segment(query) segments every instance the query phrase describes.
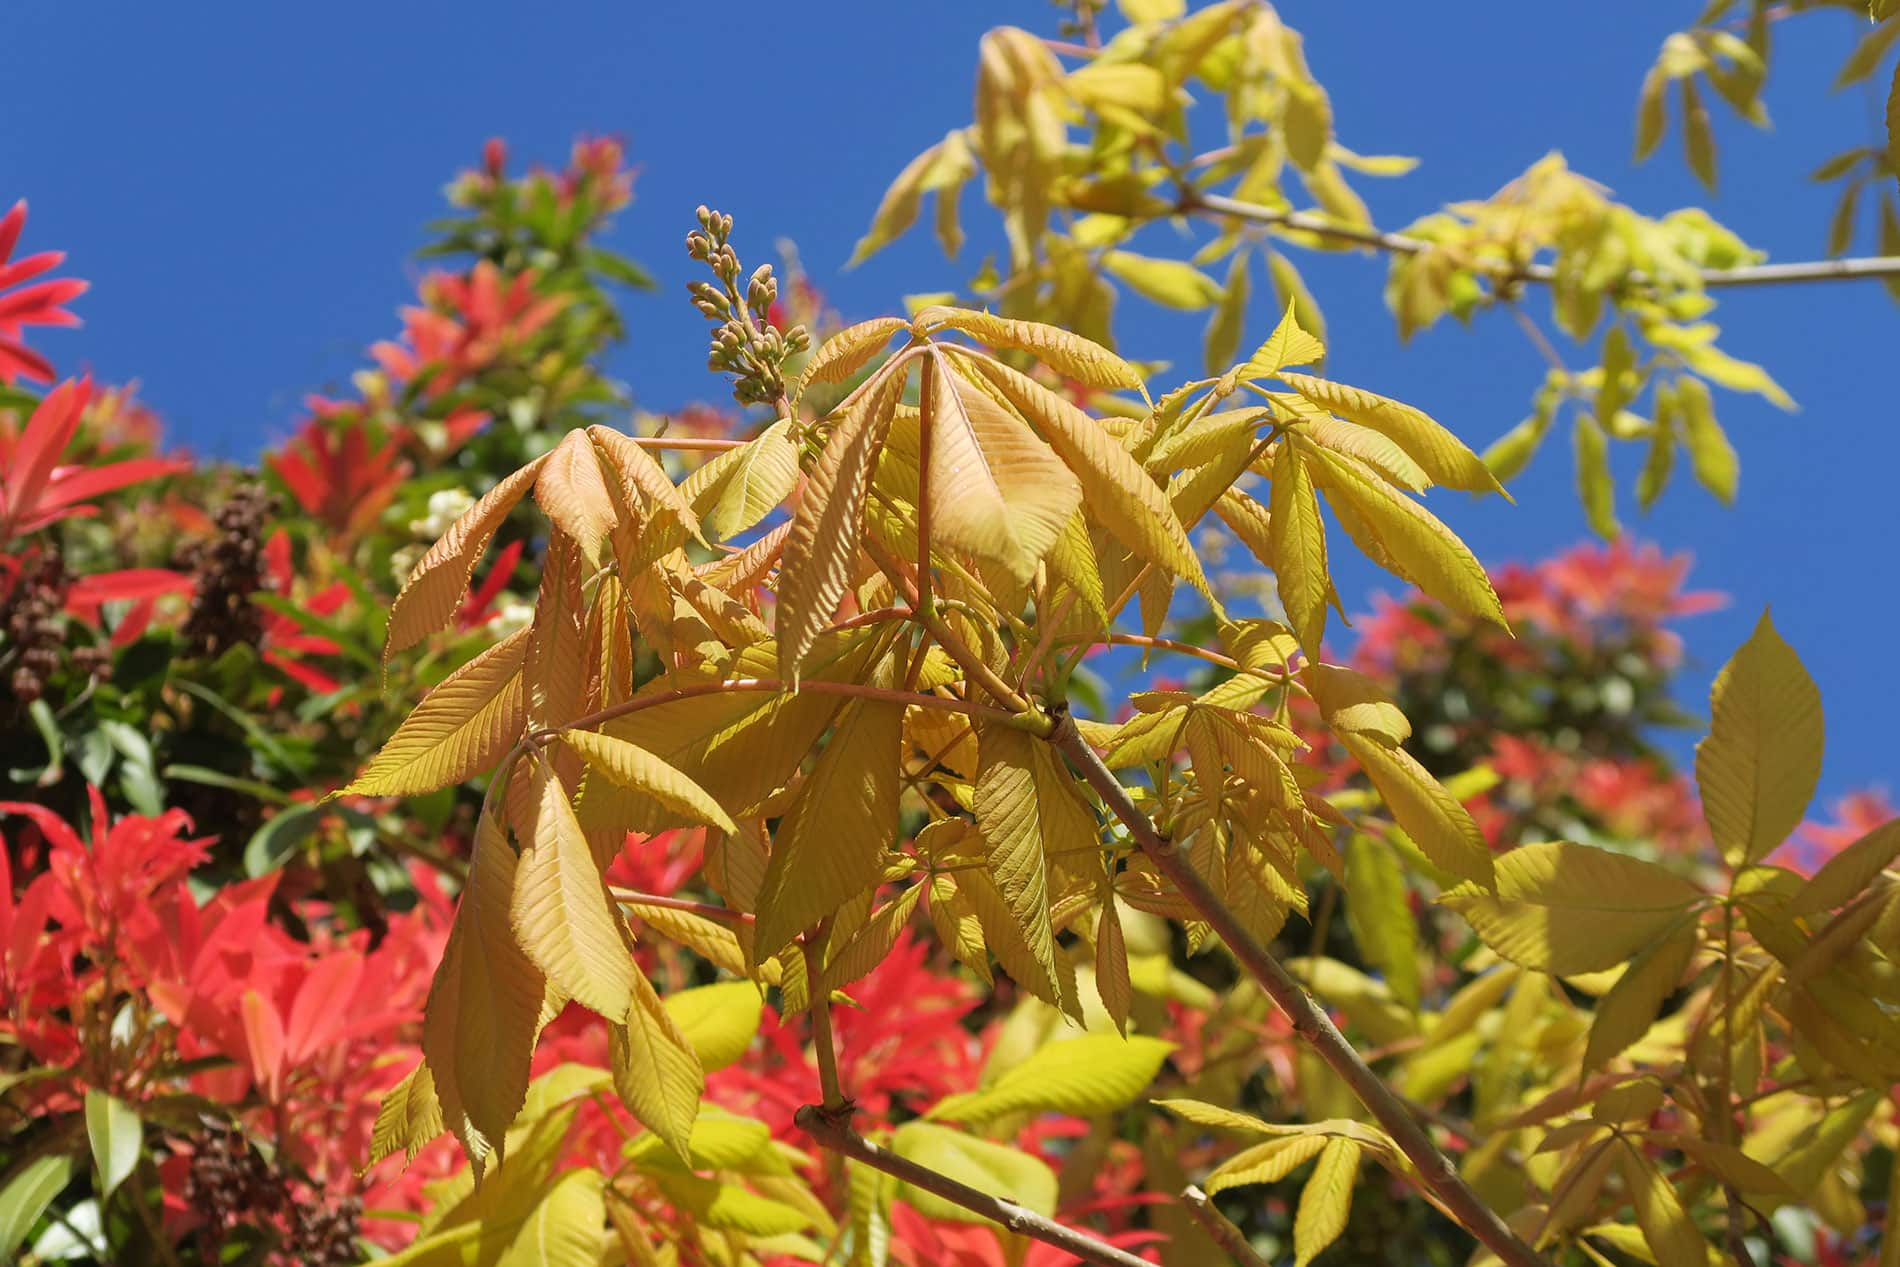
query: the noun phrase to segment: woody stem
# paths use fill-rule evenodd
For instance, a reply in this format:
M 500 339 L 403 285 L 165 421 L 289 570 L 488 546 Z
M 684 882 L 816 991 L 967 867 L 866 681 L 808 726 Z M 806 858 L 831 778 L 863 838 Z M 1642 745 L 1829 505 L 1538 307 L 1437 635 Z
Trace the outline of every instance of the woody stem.
M 1294 1028 L 1354 1093 L 1413 1164 L 1422 1184 L 1448 1214 L 1510 1267 L 1548 1267 L 1476 1194 L 1416 1117 L 1372 1069 L 1301 986 L 1219 898 L 1171 840 L 1162 835 L 1080 733 L 1066 710 L 1058 713 L 1050 740 L 1081 774 L 1146 855 L 1228 947 L 1232 954 L 1291 1021 Z

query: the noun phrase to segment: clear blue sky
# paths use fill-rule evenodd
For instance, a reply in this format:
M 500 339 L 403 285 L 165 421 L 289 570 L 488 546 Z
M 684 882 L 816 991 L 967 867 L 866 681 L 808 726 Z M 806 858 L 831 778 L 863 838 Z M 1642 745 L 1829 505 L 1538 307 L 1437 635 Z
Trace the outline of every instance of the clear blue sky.
M 572 3 L 534 8 L 493 3 L 121 5 L 22 0 L 6 18 L 11 52 L 0 89 L 0 199 L 32 199 L 26 249 L 63 248 L 94 289 L 77 304 L 87 326 L 35 340 L 64 368 L 89 367 L 109 381 L 137 377 L 178 437 L 199 451 L 245 455 L 291 428 L 305 391 L 343 382 L 413 290 L 412 251 L 447 179 L 499 133 L 521 158 L 559 161 L 576 132 L 622 134 L 643 171 L 612 242 L 654 269 L 667 289 L 631 302 L 632 341 L 615 366 L 651 409 L 722 395 L 704 371 L 704 326 L 679 294 L 689 271 L 680 242 L 699 201 L 733 212 L 749 257 L 789 236 L 832 301 L 853 319 L 895 309 L 901 292 L 947 289 L 969 276 L 975 258 L 949 263 L 920 235 L 848 274 L 838 271 L 888 180 L 911 155 L 968 117 L 977 37 L 1001 21 L 1049 31 L 1057 11 L 1038 0 L 959 0 L 955 3 Z M 1734 596 L 1728 610 L 1691 621 L 1685 703 L 1699 709 L 1712 673 L 1767 603 L 1821 684 L 1829 713 L 1825 795 L 1875 783 L 1900 793 L 1888 726 L 1900 700 L 1894 548 L 1900 419 L 1890 387 L 1900 314 L 1875 283 L 1730 293 L 1718 314 L 1730 352 L 1766 363 L 1804 408 L 1792 417 L 1750 397 L 1717 399 L 1743 460 L 1742 505 L 1726 512 L 1682 477 L 1652 516 L 1624 515 L 1636 534 L 1695 554 L 1694 582 Z M 1415 154 L 1423 165 L 1405 179 L 1363 185 L 1380 224 L 1394 227 L 1451 199 L 1486 195 L 1551 148 L 1650 213 L 1703 200 L 1672 154 L 1635 169 L 1629 162 L 1633 97 L 1663 35 L 1692 20 L 1700 1 L 1614 0 L 1585 8 L 1480 0 L 1439 8 L 1288 1 L 1281 6 L 1334 100 L 1342 139 L 1362 152 Z M 1828 152 L 1871 137 L 1866 100 L 1825 90 L 1854 33 L 1851 15 L 1827 13 L 1785 25 L 1769 95 L 1777 131 L 1755 134 L 1718 115 L 1725 183 L 1715 213 L 1778 260 L 1817 256 L 1832 203 L 1804 174 Z M 1307 271 L 1331 323 L 1333 375 L 1418 404 L 1480 446 L 1524 415 L 1542 364 L 1502 314 L 1398 344 L 1380 301 L 1383 266 L 1362 256 L 1318 260 Z M 1552 444 L 1517 485 L 1518 506 L 1437 499 L 1437 509 L 1489 564 L 1543 555 L 1584 538 L 1566 441 Z M 1130 351 L 1196 365 L 1200 322 L 1125 300 L 1122 321 Z M 1350 605 L 1378 584 L 1365 568 L 1341 577 Z M 965 223 L 987 224 L 972 194 Z

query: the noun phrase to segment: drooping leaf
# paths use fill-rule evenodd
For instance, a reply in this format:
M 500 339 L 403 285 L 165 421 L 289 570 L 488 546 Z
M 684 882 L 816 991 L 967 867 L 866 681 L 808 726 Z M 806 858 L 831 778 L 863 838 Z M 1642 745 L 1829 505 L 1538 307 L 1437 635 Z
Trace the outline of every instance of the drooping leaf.
M 1601 425 L 1591 415 L 1579 413 L 1573 425 L 1573 441 L 1578 491 L 1592 530 L 1605 541 L 1614 539 L 1621 530 L 1615 512 L 1615 486 L 1609 460 L 1608 438 Z
M 529 630 L 520 630 L 483 651 L 439 683 L 398 726 L 395 733 L 343 792 L 352 795 L 381 796 L 418 795 L 462 782 L 496 765 L 520 737 L 526 718 L 525 692 L 521 672 L 528 647 Z
M 609 1027 L 611 1065 L 616 1092 L 638 1120 L 659 1136 L 678 1157 L 690 1163 L 690 1141 L 704 1085 L 704 1072 L 697 1052 L 642 971 L 632 971 L 631 1004 L 624 1023 Z
M 1145 256 L 1113 249 L 1103 255 L 1101 264 L 1104 271 L 1150 301 L 1162 306 L 1185 310 L 1200 310 L 1217 304 L 1223 295 L 1221 285 L 1185 261 Z
M 629 742 L 599 732 L 572 729 L 560 731 L 560 739 L 580 755 L 591 767 L 619 786 L 650 797 L 669 810 L 730 833 L 739 830 L 725 810 L 699 785 L 653 754 Z
M 1734 866 L 1757 862 L 1778 846 L 1801 820 L 1820 776 L 1824 729 L 1819 691 L 1794 652 L 1779 636 L 1766 609 L 1751 636 L 1717 676 L 1711 692 L 1712 717 L 1709 735 L 1697 746 L 1695 768 L 1705 816 L 1717 845 Z
M 884 851 L 894 841 L 897 828 L 899 760 L 903 706 L 870 701 L 852 701 L 840 715 L 832 735 L 778 828 L 760 893 L 754 931 L 756 954 L 761 958 L 772 955 L 877 880 Z
M 1787 908 L 1790 915 L 1807 915 L 1842 907 L 1863 893 L 1900 854 L 1900 817 L 1874 828 L 1827 860 L 1803 886 Z
M 1270 508 L 1271 565 L 1275 573 L 1279 596 L 1292 626 L 1309 658 L 1316 658 L 1320 652 L 1331 585 L 1327 562 L 1325 535 L 1310 471 L 1292 444 L 1282 440 L 1273 460 Z
M 1248 296 L 1248 254 L 1245 250 L 1236 252 L 1230 265 L 1220 302 L 1211 317 L 1204 336 L 1203 354 L 1206 371 L 1210 376 L 1219 376 L 1234 362 L 1243 333 Z
M 1277 372 L 1277 376 L 1308 400 L 1350 422 L 1378 431 L 1393 440 L 1437 483 L 1449 488 L 1475 492 L 1501 492 L 1505 491 L 1481 459 L 1446 428 L 1421 411 L 1409 405 L 1342 384 L 1305 375 Z
M 1277 1183 L 1301 1165 L 1315 1157 L 1334 1141 L 1323 1135 L 1297 1135 L 1268 1140 L 1237 1153 L 1210 1172 L 1204 1186 L 1209 1195 L 1251 1184 Z
M 423 1052 L 443 1114 L 474 1159 L 499 1146 L 524 1103 L 547 978 L 518 944 L 511 922 L 518 864 L 499 818 L 485 813 L 478 823 L 468 876 L 447 947 L 432 982 L 424 1014 Z
M 535 500 L 553 524 L 578 544 L 583 560 L 597 567 L 603 558 L 602 550 L 618 524 L 618 517 L 596 451 L 585 429 L 576 429 L 568 432 L 543 464 L 535 483 Z
M 1055 944 L 1050 922 L 1047 866 L 1044 854 L 1045 826 L 1042 822 L 1033 751 L 1039 741 L 1022 731 L 995 725 L 978 727 L 979 761 L 974 790 L 975 819 L 982 835 L 991 877 L 1030 952 L 1052 977 L 1055 971 Z
M 133 1173 L 143 1152 L 143 1125 L 136 1109 L 125 1101 L 104 1091 L 92 1089 L 86 1092 L 84 1099 L 84 1116 L 89 1144 L 99 1182 L 98 1197 L 102 1204 Z
M 1489 577 L 1465 544 L 1417 502 L 1396 489 L 1354 459 L 1332 451 L 1304 445 L 1294 437 L 1293 443 L 1315 458 L 1311 466 L 1313 479 L 1325 492 L 1342 526 L 1368 556 L 1445 605 L 1508 630 L 1509 626 Z
M 861 539 L 864 507 L 878 451 L 882 446 L 905 379 L 901 357 L 886 367 L 879 378 L 866 385 L 833 429 L 796 509 L 781 561 L 777 630 L 780 677 L 796 683 L 802 662 L 835 611 L 848 586 Z
M 1679 406 L 1685 442 L 1697 480 L 1725 505 L 1731 505 L 1735 500 L 1739 478 L 1739 460 L 1727 436 L 1715 418 L 1711 396 L 1707 387 L 1699 378 L 1684 376 L 1676 381 L 1676 400 Z
M 1320 1154 L 1313 1173 L 1302 1191 L 1294 1226 L 1296 1267 L 1303 1267 L 1337 1239 L 1346 1226 L 1360 1159 L 1360 1146 L 1352 1140 L 1337 1138 L 1328 1141 Z
M 975 373 L 989 380 L 1026 417 L 1035 423 L 1081 485 L 1088 513 L 1127 547 L 1206 592 L 1208 588 L 1197 557 L 1163 489 L 1155 483 L 1138 460 L 1097 421 L 1040 384 L 995 361 L 977 360 L 964 362 Z
M 1582 1065 L 1584 1074 L 1591 1073 L 1641 1039 L 1656 1020 L 1665 1001 L 1677 990 L 1696 948 L 1694 925 L 1685 922 L 1676 932 L 1640 951 L 1613 987 L 1598 1000 Z
M 1055 452 L 1022 421 L 981 388 L 962 377 L 934 348 L 926 365 L 923 427 L 928 429 L 928 468 L 924 473 L 933 539 L 1001 563 L 1019 583 L 1027 583 L 1080 503 L 1081 489 Z
M 603 878 L 561 783 L 547 761 L 535 761 L 522 804 L 510 797 L 509 810 L 523 847 L 515 878 L 510 919 L 516 938 L 532 962 L 568 996 L 613 1022 L 625 1019 L 638 974 L 624 944 L 624 927 L 611 906 Z
M 1419 938 L 1401 863 L 1396 853 L 1388 846 L 1366 835 L 1355 835 L 1347 847 L 1346 911 L 1355 941 L 1371 967 L 1378 969 L 1393 995 L 1409 1007 L 1416 1008 L 1420 999 Z
M 435 1092 L 432 1072 L 424 1061 L 385 1094 L 374 1122 L 368 1161 L 373 1164 L 398 1151 L 404 1152 L 408 1160 L 413 1160 L 423 1146 L 441 1134 L 444 1129 L 443 1115 Z
M 535 482 L 548 457 L 544 455 L 504 478 L 467 510 L 421 558 L 408 576 L 389 613 L 384 660 L 448 624 L 461 603 L 474 569 L 499 525 Z
M 1707 1267 L 1708 1244 L 1684 1208 L 1668 1179 L 1632 1145 L 1626 1142 L 1618 1146 L 1617 1164 L 1629 1192 L 1644 1239 L 1655 1256 L 1658 1267 Z
M 1361 734 L 1346 732 L 1337 736 L 1370 779 L 1401 828 L 1435 866 L 1458 877 L 1489 888 L 1493 874 L 1493 860 L 1482 834 L 1466 809 L 1404 749 Z

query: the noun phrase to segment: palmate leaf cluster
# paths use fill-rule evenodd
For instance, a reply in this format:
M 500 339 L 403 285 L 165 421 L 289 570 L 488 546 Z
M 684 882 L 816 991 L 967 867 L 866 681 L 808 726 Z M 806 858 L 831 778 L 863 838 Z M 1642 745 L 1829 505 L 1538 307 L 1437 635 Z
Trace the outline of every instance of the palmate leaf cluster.
M 389 615 L 389 653 L 413 647 L 447 623 L 497 525 L 529 499 L 546 519 L 547 549 L 531 626 L 494 644 L 428 695 L 346 792 L 397 796 L 488 778 L 471 871 L 427 1009 L 423 1062 L 383 1105 L 378 1155 L 453 1132 L 504 1203 L 545 1179 L 530 1142 L 550 1109 L 528 1078 L 538 1029 L 572 1000 L 609 1024 L 612 1072 L 567 1095 L 614 1095 L 649 1132 L 630 1146 L 655 1189 L 758 1253 L 817 1216 L 774 1221 L 769 1207 L 801 1204 L 768 1150 L 721 1152 L 717 1132 L 755 1133 L 699 1103 L 714 1054 L 638 966 L 636 937 L 675 941 L 733 979 L 709 1019 L 749 1038 L 763 990 L 788 1013 L 825 1011 L 883 958 L 920 908 L 946 950 L 987 981 L 996 971 L 1074 1022 L 1099 1008 L 1112 1031 L 1053 1045 L 888 1137 L 899 1156 L 1050 1212 L 1042 1164 L 979 1129 L 1021 1111 L 1104 1112 L 1141 1095 L 1170 1046 L 1132 1034 L 1128 911 L 1179 921 L 1192 948 L 1212 943 L 1205 895 L 1182 890 L 1143 845 L 1144 829 L 1164 835 L 1245 933 L 1265 943 L 1305 904 L 1313 869 L 1343 885 L 1355 939 L 1383 981 L 1323 957 L 1294 964 L 1319 999 L 1397 1055 L 1387 1076 L 1406 1098 L 1429 1102 L 1477 1066 L 1478 1122 L 1497 1132 L 1473 1160 L 1474 1177 L 1537 1246 L 1619 1247 L 1676 1267 L 1706 1254 L 1697 1208 L 1733 1189 L 1757 1203 L 1812 1197 L 1894 1073 L 1886 966 L 1900 895 L 1885 876 L 1900 835 L 1878 832 L 1807 883 L 1761 863 L 1801 817 L 1819 769 L 1819 699 L 1767 621 L 1717 684 L 1714 730 L 1697 764 L 1710 826 L 1731 867 L 1724 889 L 1611 850 L 1553 841 L 1493 856 L 1464 805 L 1407 751 L 1410 724 L 1373 681 L 1321 656 L 1332 588 L 1322 500 L 1357 550 L 1451 608 L 1504 623 L 1484 569 L 1416 496 L 1433 486 L 1497 492 L 1486 465 L 1421 410 L 1308 372 L 1325 353 L 1292 306 L 1247 359 L 1153 399 L 1137 367 L 1086 337 L 1032 321 L 940 305 L 843 329 L 812 352 L 776 419 L 676 484 L 645 443 L 606 427 L 578 429 L 479 498 L 418 564 Z M 1293 1233 L 1302 1264 L 1341 1234 L 1365 1159 L 1413 1182 L 1417 1163 L 1348 1097 L 1344 1117 L 1274 1124 L 1187 1099 L 1169 1105 L 1193 1127 L 1263 1138 L 1209 1173 L 1210 1190 L 1282 1180 L 1311 1162 Z M 1212 689 L 1136 694 L 1126 719 L 1068 717 L 1067 677 L 1085 650 L 1117 641 L 1193 653 L 1228 672 Z M 711 828 L 706 877 L 725 906 L 699 912 L 608 886 L 602 870 L 627 832 Z M 1190 533 L 1214 514 L 1273 572 L 1288 623 L 1229 613 L 1201 570 Z M 1466 922 L 1485 946 L 1474 978 L 1447 997 L 1422 989 L 1414 887 Z M 1377 794 L 1322 792 L 1291 721 L 1294 701 L 1313 708 Z M 877 1244 L 894 1198 L 939 1216 L 958 1208 L 907 1184 L 853 1171 L 851 1243 Z M 1220 646 L 1187 649 L 1154 636 L 1177 604 L 1212 612 Z M 645 1243 L 638 1212 L 596 1174 L 562 1199 L 606 1202 L 627 1243 Z M 1138 820 L 1051 742 L 1070 720 Z M 1098 417 L 1049 384 L 1059 377 L 1122 402 Z M 471 1235 L 452 1220 L 419 1247 Z M 1148 633 L 1126 633 L 1118 617 L 1132 604 Z M 1728 1105 L 1755 1100 L 1746 1135 Z

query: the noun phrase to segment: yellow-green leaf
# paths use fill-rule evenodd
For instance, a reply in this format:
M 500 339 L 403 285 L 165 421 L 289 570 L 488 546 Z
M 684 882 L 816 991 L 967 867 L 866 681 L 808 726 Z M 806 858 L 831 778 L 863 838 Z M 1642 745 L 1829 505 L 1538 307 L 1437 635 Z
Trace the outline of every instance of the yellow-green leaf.
M 778 827 L 760 893 L 754 934 L 756 957 L 768 958 L 878 879 L 883 853 L 896 837 L 902 705 L 853 700 L 840 715 L 832 735 Z
M 1311 465 L 1313 479 L 1325 492 L 1342 526 L 1368 557 L 1451 608 L 1509 629 L 1509 625 L 1487 574 L 1463 542 L 1417 502 L 1392 486 L 1353 458 L 1303 443 L 1296 437 L 1288 438 L 1293 445 L 1318 458 Z
M 1675 398 L 1679 407 L 1685 441 L 1697 480 L 1727 506 L 1734 503 L 1739 477 L 1739 463 L 1735 450 L 1714 415 L 1711 394 L 1701 379 L 1685 376 L 1677 380 Z
M 1705 187 L 1713 191 L 1716 185 L 1716 148 L 1709 117 L 1693 78 L 1683 77 L 1677 81 L 1685 152 L 1690 168 Z
M 1276 1183 L 1285 1178 L 1301 1165 L 1310 1160 L 1335 1141 L 1324 1135 L 1312 1134 L 1276 1138 L 1254 1145 L 1231 1157 L 1208 1174 L 1203 1188 L 1210 1195 L 1245 1185 Z
M 1222 298 L 1222 286 L 1204 273 L 1182 261 L 1144 256 L 1120 250 L 1110 250 L 1101 258 L 1104 271 L 1150 301 L 1163 306 L 1185 310 L 1200 310 L 1215 305 Z
M 1401 862 L 1392 848 L 1366 835 L 1355 835 L 1347 846 L 1346 888 L 1348 921 L 1356 943 L 1369 966 L 1377 969 L 1394 996 L 1408 1007 L 1416 1010 L 1420 1000 L 1419 939 Z
M 1296 1267 L 1303 1267 L 1338 1238 L 1348 1219 L 1360 1157 L 1360 1146 L 1350 1139 L 1330 1139 L 1320 1154 L 1313 1173 L 1302 1192 L 1295 1219 L 1294 1236 Z
M 729 833 L 738 831 L 736 824 L 711 795 L 684 774 L 650 752 L 624 740 L 600 732 L 581 730 L 562 730 L 559 737 L 593 768 L 616 785 L 649 797 L 668 810 Z
M 723 982 L 669 993 L 664 1000 L 665 1009 L 707 1072 L 724 1068 L 741 1059 L 758 1031 L 763 1010 L 760 988 L 749 980 Z
M 1116 902 L 1111 894 L 1102 904 L 1095 935 L 1095 978 L 1099 999 L 1120 1033 L 1126 1036 L 1128 1017 L 1133 997 L 1126 942 Z
M 1401 828 L 1436 867 L 1487 888 L 1492 883 L 1493 861 L 1485 840 L 1465 808 L 1405 750 L 1365 735 L 1347 732 L 1339 735 L 1340 740 L 1365 771 Z
M 520 737 L 527 715 L 521 670 L 528 644 L 529 630 L 520 630 L 483 651 L 439 683 L 399 725 L 393 736 L 342 793 L 372 796 L 417 795 L 456 784 L 496 765 Z
M 790 421 L 780 418 L 743 446 L 723 453 L 698 468 L 681 488 L 682 495 L 714 539 L 727 539 L 757 524 L 781 504 L 794 488 L 799 473 L 797 449 L 790 437 Z
M 1657 1018 L 1663 1004 L 1677 989 L 1697 947 L 1694 925 L 1686 921 L 1675 932 L 1641 950 L 1625 972 L 1597 1003 L 1582 1067 L 1584 1074 L 1592 1072 L 1642 1038 Z
M 982 834 L 990 876 L 1016 923 L 1026 946 L 1048 974 L 1054 975 L 1055 942 L 1050 923 L 1047 866 L 1044 855 L 1045 825 L 1042 820 L 1033 750 L 1039 742 L 1025 732 L 1008 727 L 992 725 L 979 727 L 979 761 L 973 799 L 976 821 Z
M 1819 691 L 1794 652 L 1778 635 L 1766 609 L 1751 636 L 1718 675 L 1711 692 L 1712 718 L 1710 734 L 1697 746 L 1695 768 L 1705 816 L 1715 841 L 1733 866 L 1756 862 L 1781 843 L 1800 821 L 1820 776 L 1824 729 Z
M 928 1114 L 930 1118 L 979 1123 L 1017 1112 L 1054 1112 L 1089 1117 L 1112 1113 L 1134 1102 L 1154 1079 L 1175 1044 L 1142 1035 L 1125 1038 L 1109 1034 L 1084 1034 L 1071 1038 L 1057 1038 L 1042 1045 L 1029 1058 L 1013 1066 L 982 1090 L 945 1096 Z
M 1565 842 L 1520 845 L 1497 858 L 1495 895 L 1464 886 L 1445 895 L 1440 902 L 1464 915 L 1490 948 L 1514 963 L 1563 977 L 1613 968 L 1665 934 L 1702 895 L 1696 886 L 1663 867 L 1604 849 Z
M 1310 402 L 1348 421 L 1381 432 L 1401 447 L 1433 481 L 1446 487 L 1475 492 L 1505 491 L 1482 460 L 1447 429 L 1417 408 L 1349 386 L 1301 374 L 1277 373 L 1277 377 Z
M 1635 161 L 1641 162 L 1651 154 L 1659 143 L 1667 126 L 1666 78 L 1658 69 L 1652 69 L 1645 77 L 1639 98 L 1637 128 L 1634 156 Z
M 1326 322 L 1316 301 L 1293 262 L 1280 252 L 1270 250 L 1267 255 L 1268 271 L 1278 307 L 1292 312 L 1300 329 L 1318 346 L 1311 349 L 1302 349 L 1303 355 L 1282 361 L 1282 365 L 1317 363 L 1324 359 L 1327 334 Z
M 136 1109 L 123 1100 L 101 1090 L 89 1089 L 84 1095 L 83 1112 L 88 1140 L 99 1183 L 97 1194 L 102 1206 L 115 1190 L 132 1174 L 143 1152 L 143 1125 Z
M 690 1163 L 690 1141 L 704 1085 L 704 1074 L 699 1056 L 644 974 L 635 970 L 632 976 L 632 1002 L 624 1023 L 609 1028 L 610 1059 L 616 1091 L 634 1116 L 663 1140 L 678 1157 Z
M 536 759 L 523 805 L 510 801 L 508 808 L 523 846 L 515 878 L 510 920 L 517 940 L 531 959 L 565 994 L 612 1021 L 624 1020 L 638 974 L 626 947 L 624 926 L 613 910 L 602 876 L 559 779 L 546 761 Z
M 1833 856 L 1807 881 L 1788 907 L 1789 915 L 1804 915 L 1837 909 L 1861 895 L 1900 854 L 1900 818 L 1895 818 L 1873 829 Z
M 1101 423 L 1033 380 L 991 359 L 957 358 L 989 381 L 1025 416 L 1033 422 L 1080 482 L 1088 513 L 1131 550 L 1208 592 L 1198 559 L 1166 495 L 1137 460 Z
M 432 1073 L 425 1061 L 419 1064 L 383 1096 L 373 1127 L 368 1162 L 372 1165 L 400 1150 L 411 1162 L 423 1147 L 443 1132 L 444 1124 L 439 1102 L 435 1093 Z
M 1331 585 L 1327 562 L 1325 533 L 1309 468 L 1290 440 L 1281 440 L 1273 460 L 1270 498 L 1271 562 L 1281 603 L 1306 655 L 1315 659 L 1320 652 Z
M 1682 1205 L 1668 1179 L 1630 1143 L 1618 1144 L 1618 1166 L 1634 1207 L 1638 1223 L 1659 1267 L 1708 1267 L 1709 1245 Z
M 1621 531 L 1615 513 L 1615 488 L 1610 466 L 1607 434 L 1595 418 L 1580 412 L 1575 419 L 1573 434 L 1577 487 L 1592 531 L 1605 540 L 1612 539 Z

